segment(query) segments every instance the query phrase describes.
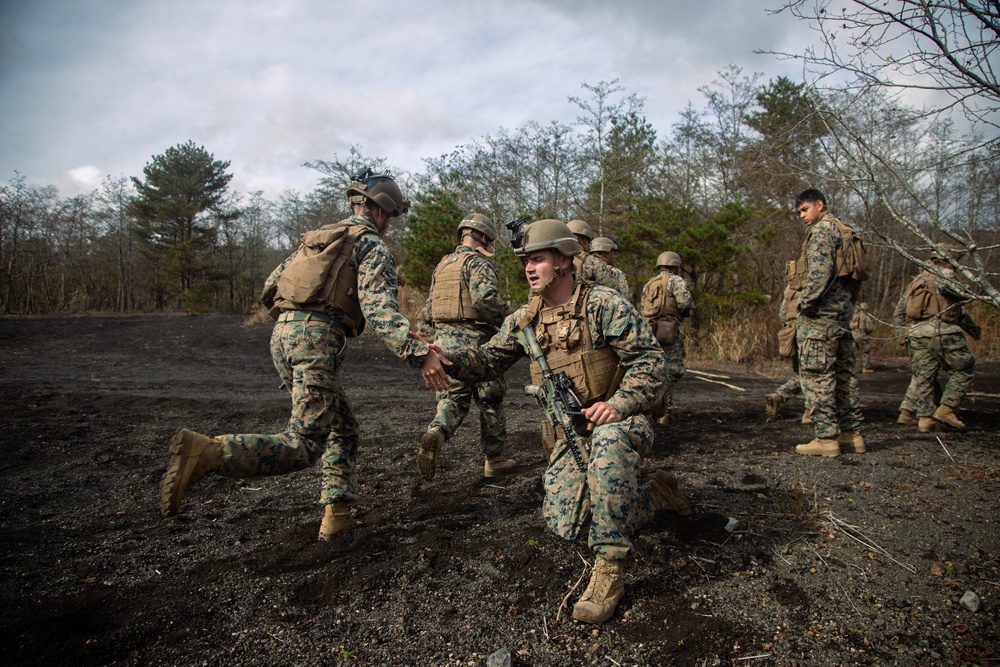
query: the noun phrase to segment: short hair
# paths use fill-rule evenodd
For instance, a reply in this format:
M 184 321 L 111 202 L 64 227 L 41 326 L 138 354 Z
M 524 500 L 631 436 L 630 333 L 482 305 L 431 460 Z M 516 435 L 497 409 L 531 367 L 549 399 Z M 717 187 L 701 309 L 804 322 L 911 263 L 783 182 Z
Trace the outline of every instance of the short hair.
M 827 206 L 827 199 L 818 189 L 810 188 L 800 193 L 795 200 L 795 207 L 797 208 L 804 203 L 815 203 L 821 201 Z

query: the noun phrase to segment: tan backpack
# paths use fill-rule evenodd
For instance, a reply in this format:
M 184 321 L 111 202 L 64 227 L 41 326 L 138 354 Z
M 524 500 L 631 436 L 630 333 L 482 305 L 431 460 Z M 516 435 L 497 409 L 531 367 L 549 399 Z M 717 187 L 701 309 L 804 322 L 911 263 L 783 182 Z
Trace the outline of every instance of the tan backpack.
M 275 305 L 283 309 L 307 310 L 329 312 L 334 308 L 339 311 L 347 336 L 358 336 L 364 329 L 364 318 L 360 308 L 357 291 L 357 275 L 350 263 L 355 242 L 363 234 L 377 232 L 364 225 L 353 225 L 346 223 L 336 223 L 302 234 L 300 250 L 281 273 L 276 283 Z

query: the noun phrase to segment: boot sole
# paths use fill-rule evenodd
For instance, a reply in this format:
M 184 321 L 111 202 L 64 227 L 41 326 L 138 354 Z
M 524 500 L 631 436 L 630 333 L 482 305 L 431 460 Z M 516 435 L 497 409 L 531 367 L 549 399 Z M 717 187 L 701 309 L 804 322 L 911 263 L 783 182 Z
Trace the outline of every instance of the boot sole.
M 781 405 L 783 401 L 770 400 L 765 396 L 765 406 L 766 422 L 772 422 L 777 421 Z
M 170 456 L 166 470 L 161 479 L 159 496 L 161 515 L 167 517 L 175 515 L 178 511 L 183 498 L 185 488 L 181 488 L 181 481 L 190 474 L 196 464 L 196 458 L 190 456 L 190 451 L 193 445 L 193 439 L 186 437 L 186 433 L 191 433 L 185 428 L 179 428 L 171 439 L 169 449 Z M 186 468 L 185 463 L 190 462 L 190 467 Z
M 416 464 L 419 473 L 422 479 L 428 481 L 432 480 L 435 474 L 437 465 L 438 454 L 443 443 L 438 441 L 438 438 L 429 431 L 420 438 Z

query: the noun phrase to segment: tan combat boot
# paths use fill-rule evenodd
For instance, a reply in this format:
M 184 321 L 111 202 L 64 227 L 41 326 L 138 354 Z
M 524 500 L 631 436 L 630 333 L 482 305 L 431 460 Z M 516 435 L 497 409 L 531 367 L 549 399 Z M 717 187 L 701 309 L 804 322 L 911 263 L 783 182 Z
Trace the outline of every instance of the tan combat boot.
M 670 425 L 672 422 L 672 415 L 671 410 L 668 406 L 663 412 L 656 420 L 658 425 Z
M 854 430 L 841 431 L 837 439 L 840 449 L 844 453 L 866 453 L 866 445 L 863 437 L 860 431 Z
M 596 559 L 589 585 L 573 609 L 573 618 L 579 621 L 596 624 L 602 623 L 610 619 L 624 593 L 623 568 L 622 561 L 607 560 L 599 556 Z
M 511 471 L 517 467 L 517 460 L 506 458 L 501 455 L 490 457 L 486 457 L 484 467 L 484 477 L 489 478 L 507 473 Z
M 932 433 L 941 431 L 941 423 L 932 417 L 920 417 L 918 420 L 918 431 L 924 433 Z
M 318 536 L 318 541 L 330 541 L 333 536 L 348 529 L 353 528 L 355 523 L 348 504 L 346 501 L 336 501 L 325 506 L 324 516 L 321 525 Z
M 170 441 L 169 458 L 166 470 L 161 478 L 159 498 L 161 513 L 165 518 L 176 514 L 187 490 L 207 474 L 219 468 L 222 461 L 222 450 L 219 442 L 209 437 L 180 427 Z
M 917 423 L 917 418 L 915 414 L 912 410 L 906 409 L 902 409 L 899 415 L 897 420 L 897 424 L 901 424 L 906 425 Z
M 952 407 L 945 405 L 940 405 L 932 415 L 933 419 L 946 424 L 957 429 L 963 429 L 966 427 L 965 423 L 960 420 Z
M 420 475 L 424 480 L 431 480 L 435 473 L 438 461 L 438 453 L 445 440 L 445 435 L 442 428 L 434 426 L 422 435 L 419 441 L 419 447 L 417 457 L 417 468 Z
M 654 509 L 658 511 L 667 511 L 682 516 L 690 516 L 693 512 L 693 506 L 689 499 L 680 491 L 675 477 L 663 470 L 657 470 L 649 482 L 649 490 L 652 497 Z
M 778 414 L 784 398 L 778 393 L 770 393 L 765 396 L 765 405 L 766 421 L 771 422 L 778 420 Z
M 811 408 L 807 408 L 804 412 L 801 421 L 802 424 L 809 425 L 813 424 L 812 412 L 813 412 Z
M 795 449 L 797 453 L 810 456 L 837 457 L 840 453 L 840 446 L 837 439 L 825 438 L 815 438 L 807 444 L 798 444 Z

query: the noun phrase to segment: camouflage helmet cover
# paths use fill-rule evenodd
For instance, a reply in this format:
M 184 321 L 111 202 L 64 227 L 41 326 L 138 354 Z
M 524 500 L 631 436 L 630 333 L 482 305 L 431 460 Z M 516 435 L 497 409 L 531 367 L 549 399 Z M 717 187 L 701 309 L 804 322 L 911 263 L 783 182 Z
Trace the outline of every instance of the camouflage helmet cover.
M 678 253 L 670 251 L 666 251 L 661 253 L 658 257 L 656 265 L 657 268 L 665 266 L 668 267 L 682 267 L 682 261 L 681 257 Z
M 462 220 L 458 227 L 458 231 L 461 236 L 462 229 L 471 229 L 479 232 L 485 235 L 491 243 L 495 239 L 496 235 L 495 227 L 493 221 L 484 215 L 477 213 L 471 213 Z
M 597 237 L 592 240 L 591 245 L 591 252 L 610 252 L 618 250 L 618 245 L 614 240 L 608 237 Z
M 588 239 L 593 240 L 595 235 L 591 226 L 586 222 L 579 219 L 568 221 L 567 225 L 573 234 L 584 236 Z
M 347 195 L 350 203 L 363 205 L 368 201 L 372 201 L 392 218 L 405 214 L 409 208 L 409 201 L 404 198 L 399 187 L 388 172 L 380 173 L 374 173 L 368 168 L 363 168 L 352 176 L 352 181 L 347 190 Z
M 524 236 L 523 253 L 527 254 L 538 250 L 549 249 L 556 251 L 565 256 L 573 257 L 578 255 L 582 252 L 579 244 L 569 227 L 562 220 L 550 219 L 544 219 L 533 222 L 525 228 Z

